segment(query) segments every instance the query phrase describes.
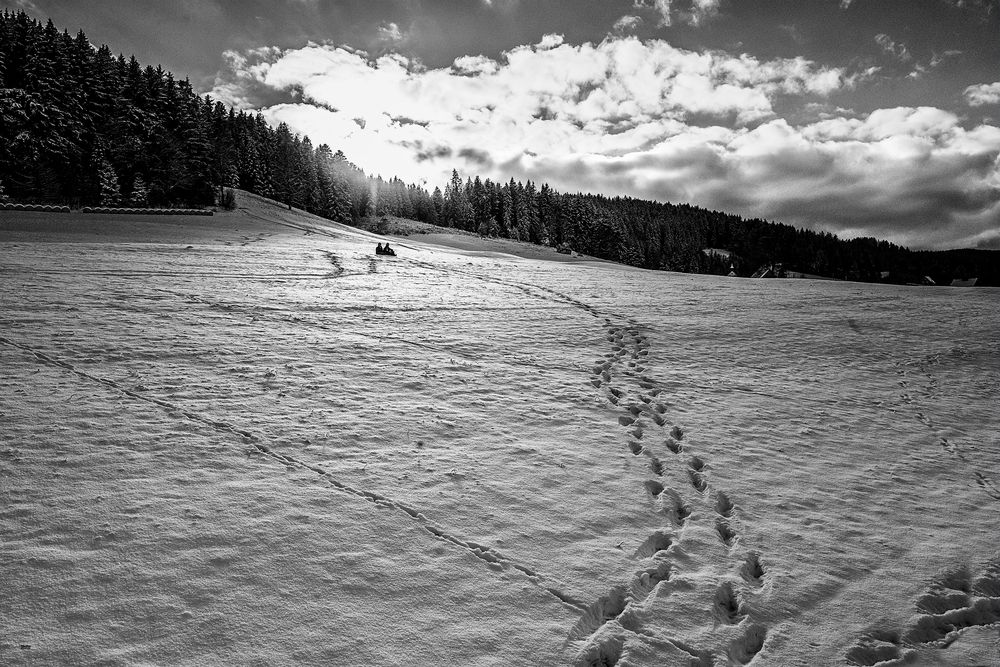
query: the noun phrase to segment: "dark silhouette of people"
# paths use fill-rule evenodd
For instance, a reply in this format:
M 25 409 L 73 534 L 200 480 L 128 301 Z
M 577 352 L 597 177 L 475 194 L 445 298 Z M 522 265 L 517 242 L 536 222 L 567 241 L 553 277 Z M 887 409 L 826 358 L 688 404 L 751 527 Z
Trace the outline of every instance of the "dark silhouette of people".
M 377 255 L 384 255 L 395 256 L 395 252 L 389 245 L 387 241 L 384 246 L 380 242 L 376 247 L 376 251 L 375 251 Z
M 376 254 L 383 254 L 383 248 L 381 243 L 378 243 L 376 247 Z

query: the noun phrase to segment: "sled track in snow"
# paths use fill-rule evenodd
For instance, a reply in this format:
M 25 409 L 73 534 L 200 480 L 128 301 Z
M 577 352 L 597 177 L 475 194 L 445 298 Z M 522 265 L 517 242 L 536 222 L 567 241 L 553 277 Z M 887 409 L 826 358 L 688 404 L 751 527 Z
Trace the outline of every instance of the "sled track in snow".
M 253 451 L 287 467 L 311 471 L 330 486 L 343 493 L 351 495 L 376 505 L 396 510 L 406 516 L 434 538 L 461 548 L 481 561 L 492 570 L 501 571 L 514 570 L 525 576 L 531 583 L 563 603 L 580 611 L 586 611 L 587 605 L 562 591 L 560 587 L 547 585 L 548 577 L 505 556 L 491 547 L 463 539 L 439 527 L 419 511 L 387 496 L 371 491 L 354 487 L 338 480 L 323 468 L 293 457 L 279 453 L 262 443 L 256 435 L 235 425 L 187 410 L 176 404 L 128 389 L 112 380 L 100 377 L 79 369 L 72 364 L 0 335 L 0 343 L 26 352 L 40 362 L 66 370 L 83 379 L 120 393 L 133 399 L 158 406 L 174 414 L 224 434 L 238 436 L 251 446 Z

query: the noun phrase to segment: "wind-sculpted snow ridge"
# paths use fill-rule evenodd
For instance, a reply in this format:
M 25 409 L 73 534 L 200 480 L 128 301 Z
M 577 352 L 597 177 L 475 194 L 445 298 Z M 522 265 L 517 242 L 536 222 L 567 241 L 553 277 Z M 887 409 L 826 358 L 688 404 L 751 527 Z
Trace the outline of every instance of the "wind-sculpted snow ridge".
M 290 468 L 299 468 L 311 471 L 336 490 L 357 497 L 373 504 L 397 510 L 416 522 L 428 533 L 438 539 L 461 548 L 480 560 L 489 568 L 500 572 L 514 570 L 526 576 L 528 580 L 563 603 L 580 610 L 586 609 L 586 605 L 563 592 L 561 588 L 545 583 L 549 578 L 532 569 L 509 558 L 489 546 L 463 539 L 437 526 L 418 510 L 384 495 L 369 490 L 361 489 L 339 481 L 323 468 L 289 455 L 280 453 L 260 442 L 261 438 L 247 430 L 221 420 L 217 420 L 186 409 L 177 404 L 129 389 L 112 380 L 99 377 L 77 368 L 73 365 L 0 335 L 0 343 L 28 352 L 41 362 L 64 369 L 84 379 L 121 393 L 133 399 L 157 405 L 171 413 L 215 430 L 240 436 L 255 452 Z
M 910 626 L 901 631 L 897 629 L 877 628 L 867 632 L 844 656 L 850 664 L 864 666 L 909 664 L 931 653 L 946 649 L 966 631 L 978 627 L 1000 627 L 1000 557 L 988 563 L 974 578 L 965 565 L 941 574 L 914 603 L 919 614 Z

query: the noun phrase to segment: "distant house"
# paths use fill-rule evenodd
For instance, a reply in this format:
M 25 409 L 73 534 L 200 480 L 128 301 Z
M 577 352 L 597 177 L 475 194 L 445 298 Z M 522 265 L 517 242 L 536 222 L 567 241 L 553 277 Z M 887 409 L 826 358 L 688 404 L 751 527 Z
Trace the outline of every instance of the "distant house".
M 975 277 L 967 279 L 953 279 L 950 284 L 950 286 L 955 287 L 973 287 L 977 284 L 978 278 Z
M 781 278 L 785 277 L 785 273 L 782 264 L 778 263 L 761 266 L 751 277 L 754 278 Z

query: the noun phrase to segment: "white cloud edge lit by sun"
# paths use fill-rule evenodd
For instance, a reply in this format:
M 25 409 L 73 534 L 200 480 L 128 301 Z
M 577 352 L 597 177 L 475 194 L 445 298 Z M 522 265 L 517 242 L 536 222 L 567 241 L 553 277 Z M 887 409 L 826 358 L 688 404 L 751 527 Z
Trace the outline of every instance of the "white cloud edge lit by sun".
M 973 85 L 966 88 L 963 94 L 966 101 L 970 106 L 979 106 L 1000 104 L 1000 81 L 994 83 Z
M 654 10 L 659 16 L 658 27 L 668 27 L 673 25 L 675 16 L 683 22 L 693 26 L 699 26 L 718 15 L 720 10 L 721 0 L 687 0 L 686 8 L 677 8 L 673 0 L 633 0 L 633 9 L 646 10 Z
M 806 225 L 822 224 L 824 216 L 838 228 L 910 242 L 902 221 L 932 214 L 943 222 L 928 243 L 951 244 L 958 233 L 970 244 L 987 229 L 995 229 L 1000 211 L 1000 130 L 989 125 L 966 129 L 957 115 L 931 107 L 882 109 L 861 117 L 823 103 L 829 95 L 850 89 L 870 73 L 823 67 L 802 58 L 762 61 L 748 55 L 686 51 L 661 41 L 611 35 L 600 43 L 568 44 L 560 35 L 546 35 L 536 45 L 515 47 L 496 60 L 481 55 L 456 58 L 451 67 L 427 69 L 418 61 L 393 53 L 376 58 L 348 48 L 314 44 L 298 49 L 261 49 L 228 55 L 231 70 L 220 76 L 213 95 L 244 106 L 252 103 L 252 88 L 301 91 L 301 101 L 263 108 L 265 118 L 338 148 L 370 173 L 399 176 L 413 182 L 443 183 L 452 168 L 504 181 L 512 177 L 546 181 L 558 188 L 679 201 Z M 776 114 L 773 100 L 795 95 L 829 110 L 823 118 L 793 125 Z M 881 219 L 899 220 L 897 227 L 878 227 Z M 820 202 L 821 215 L 804 200 Z M 953 211 L 946 202 L 961 202 Z

